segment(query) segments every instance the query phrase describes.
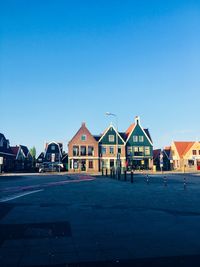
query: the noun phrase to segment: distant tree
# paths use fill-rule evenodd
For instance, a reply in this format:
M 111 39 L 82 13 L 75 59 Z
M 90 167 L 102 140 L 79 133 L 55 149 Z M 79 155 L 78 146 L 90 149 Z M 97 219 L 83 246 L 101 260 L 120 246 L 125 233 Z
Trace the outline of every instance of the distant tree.
M 31 157 L 32 156 L 35 160 L 36 156 L 36 148 L 34 147 L 33 146 L 30 150 Z

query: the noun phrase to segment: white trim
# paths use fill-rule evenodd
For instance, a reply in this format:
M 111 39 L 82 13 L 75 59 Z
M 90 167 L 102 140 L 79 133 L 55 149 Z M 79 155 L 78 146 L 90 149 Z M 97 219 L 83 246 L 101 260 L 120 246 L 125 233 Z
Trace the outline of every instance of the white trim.
M 99 140 L 98 143 L 100 142 L 112 126 L 112 128 L 113 128 L 115 132 L 122 141 L 125 146 L 125 142 L 119 133 L 112 124 L 104 131 L 104 133 Z M 115 143 L 112 145 L 116 145 L 116 140 Z M 120 145 L 119 143 L 118 146 Z
M 116 157 L 101 157 L 98 159 L 115 159 L 116 161 Z M 123 159 L 126 159 L 126 157 L 120 157 L 121 161 Z
M 92 159 L 90 160 L 95 159 L 99 159 L 99 157 L 89 157 L 91 156 L 87 157 L 79 156 L 81 157 L 74 156 L 76 157 L 68 157 L 68 159 Z

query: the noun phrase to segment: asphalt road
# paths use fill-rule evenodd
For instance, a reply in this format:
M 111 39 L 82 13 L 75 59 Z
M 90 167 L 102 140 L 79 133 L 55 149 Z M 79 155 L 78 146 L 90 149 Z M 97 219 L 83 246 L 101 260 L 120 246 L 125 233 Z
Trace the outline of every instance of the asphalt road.
M 0 177 L 0 266 L 125 266 L 200 266 L 200 175 L 177 175 L 157 176 L 135 175 L 132 184 L 128 176 L 126 183 L 122 177 L 120 181 L 115 179 L 75 174 L 77 175 L 62 175 L 12 176 Z

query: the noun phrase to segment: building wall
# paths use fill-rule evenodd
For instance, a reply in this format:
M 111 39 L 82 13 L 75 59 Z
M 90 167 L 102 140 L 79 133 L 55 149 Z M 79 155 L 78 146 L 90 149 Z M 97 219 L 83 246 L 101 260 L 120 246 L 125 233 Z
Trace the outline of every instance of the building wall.
M 98 143 L 91 134 L 87 128 L 86 127 L 84 122 L 79 130 L 69 143 L 68 146 L 69 167 L 70 170 L 85 171 L 92 171 L 96 172 L 99 171 L 99 154 Z M 73 149 L 74 145 L 78 147 L 78 155 L 74 155 L 73 153 Z M 89 146 L 94 148 L 93 153 L 92 155 L 88 155 L 88 148 Z M 81 155 L 81 146 L 86 148 L 86 155 Z M 89 168 L 89 162 L 93 161 L 93 168 Z M 84 160 L 85 162 L 85 170 L 82 170 L 83 165 L 82 167 Z M 85 140 L 81 137 L 85 136 L 86 138 Z M 78 167 L 76 166 L 77 164 L 76 162 L 78 162 Z
M 126 154 L 129 165 L 137 166 L 135 165 L 136 163 L 138 168 L 143 168 L 141 167 L 145 166 L 145 168 L 152 168 L 153 166 L 153 147 L 146 135 L 139 124 L 137 124 L 128 139 L 126 145 Z M 136 141 L 133 140 L 134 136 L 137 136 L 138 140 Z M 137 148 L 142 150 L 144 151 L 140 151 L 136 152 L 135 149 Z M 146 153 L 146 148 L 148 147 L 149 149 L 149 153 Z M 141 136 L 143 137 L 143 141 L 140 141 L 139 138 Z

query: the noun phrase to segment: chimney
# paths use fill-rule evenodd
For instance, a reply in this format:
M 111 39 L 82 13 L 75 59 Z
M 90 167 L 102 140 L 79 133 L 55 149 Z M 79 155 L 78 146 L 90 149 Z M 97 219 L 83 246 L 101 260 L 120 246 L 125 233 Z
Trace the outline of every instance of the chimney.
M 140 118 L 141 117 L 137 116 L 135 118 L 135 124 L 138 125 L 136 124 L 140 125 Z
M 82 127 L 86 127 L 86 123 L 84 122 L 82 122 Z

